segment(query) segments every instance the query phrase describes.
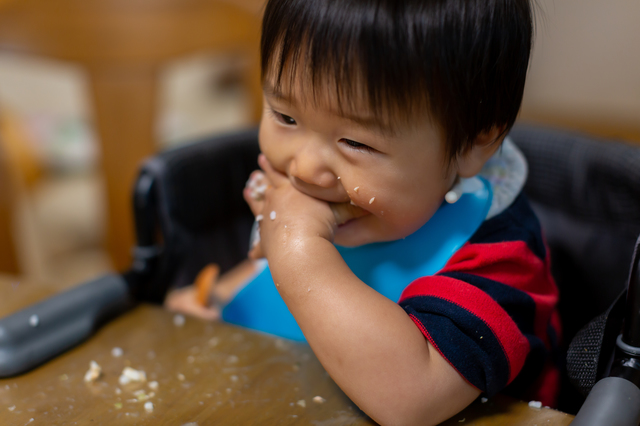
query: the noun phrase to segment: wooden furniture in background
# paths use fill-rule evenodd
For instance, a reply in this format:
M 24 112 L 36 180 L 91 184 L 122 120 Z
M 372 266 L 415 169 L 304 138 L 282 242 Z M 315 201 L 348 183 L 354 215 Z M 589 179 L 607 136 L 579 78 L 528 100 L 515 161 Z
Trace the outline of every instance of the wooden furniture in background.
M 261 7 L 263 0 L 201 0 L 13 0 L 0 5 L 0 49 L 75 62 L 83 66 L 90 76 L 95 120 L 101 145 L 101 160 L 107 188 L 107 247 L 117 269 L 121 270 L 129 266 L 134 234 L 131 209 L 131 190 L 140 161 L 156 151 L 155 125 L 158 71 L 169 60 L 197 52 L 215 52 L 223 54 L 245 54 L 250 63 L 244 78 L 254 105 L 253 120 L 258 122 L 261 111 L 261 94 L 258 51 Z
M 218 322 L 211 323 L 187 317 L 183 326 L 174 325 L 174 314 L 157 307 L 142 305 L 105 326 L 86 342 L 40 367 L 21 376 L 0 380 L 0 407 L 3 424 L 28 424 L 33 417 L 35 424 L 90 424 L 183 425 L 191 421 L 201 425 L 257 424 L 264 425 L 322 424 L 339 425 L 375 425 L 342 392 L 326 373 L 308 345 L 288 341 Z M 493 426 L 534 425 L 566 426 L 572 421 L 572 416 L 547 408 L 531 408 L 525 403 L 499 395 L 484 403 L 479 400 L 444 424 L 448 426 L 460 425 Z M 0 276 L 0 288 L 4 289 L 0 301 L 0 317 L 52 294 L 52 289 Z M 145 370 L 148 382 L 119 385 L 118 378 L 125 366 Z M 103 376 L 93 383 L 84 383 L 83 377 L 93 359 L 102 367 Z M 111 356 L 114 346 L 123 349 L 122 357 Z M 144 402 L 151 402 L 154 406 L 152 414 L 145 411 Z M 147 384 L 157 380 L 158 388 L 154 390 Z M 321 403 L 313 402 L 316 395 L 326 400 Z
M 15 188 L 13 182 L 13 176 L 9 169 L 11 165 L 3 148 L 2 140 L 0 140 L 0 271 L 16 274 L 20 273 L 15 244 L 13 230 L 13 214 L 15 194 Z

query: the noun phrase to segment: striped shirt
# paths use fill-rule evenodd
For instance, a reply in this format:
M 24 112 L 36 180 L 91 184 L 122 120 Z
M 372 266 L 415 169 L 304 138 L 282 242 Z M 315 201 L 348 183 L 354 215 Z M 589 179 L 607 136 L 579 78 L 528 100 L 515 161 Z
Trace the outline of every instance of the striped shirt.
M 520 398 L 540 400 L 545 405 L 554 406 L 559 384 L 559 371 L 554 360 L 557 355 L 560 336 L 560 323 L 557 311 L 558 291 L 550 271 L 549 253 L 545 245 L 539 222 L 522 193 L 508 208 L 484 222 L 467 243 L 455 253 L 442 270 L 433 276 L 422 277 L 411 283 L 403 292 L 399 302 L 428 340 L 465 380 L 488 396 L 504 391 Z

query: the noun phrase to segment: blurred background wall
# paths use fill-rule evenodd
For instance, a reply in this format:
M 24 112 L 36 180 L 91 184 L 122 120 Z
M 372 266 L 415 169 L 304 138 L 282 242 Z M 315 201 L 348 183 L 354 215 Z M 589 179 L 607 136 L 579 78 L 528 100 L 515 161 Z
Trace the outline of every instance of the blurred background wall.
M 521 113 L 522 119 L 577 129 L 608 137 L 617 137 L 640 142 L 640 26 L 640 0 L 536 0 L 540 7 L 537 16 L 537 36 Z
M 13 195 L 10 208 L 12 216 L 11 231 L 18 258 L 18 271 L 9 271 L 63 288 L 114 268 L 105 248 L 105 181 L 100 165 L 101 150 L 88 73 L 84 67 L 75 63 L 0 49 L 0 150 L 10 151 Z M 538 0 L 537 38 L 521 114 L 522 120 L 573 129 L 607 137 L 615 137 L 640 142 L 640 25 L 640 2 L 636 0 Z M 255 107 L 240 76 L 247 65 L 247 57 L 229 51 L 222 55 L 200 50 L 166 61 L 159 70 L 154 131 L 157 149 L 161 150 L 205 135 L 245 127 L 255 123 Z M 241 4 L 252 0 L 237 0 Z

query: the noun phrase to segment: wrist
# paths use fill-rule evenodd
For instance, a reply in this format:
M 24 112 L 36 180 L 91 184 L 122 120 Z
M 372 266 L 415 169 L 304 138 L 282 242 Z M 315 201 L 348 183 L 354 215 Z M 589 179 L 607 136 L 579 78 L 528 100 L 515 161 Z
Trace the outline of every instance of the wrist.
M 272 247 L 272 249 L 266 252 L 266 257 L 269 263 L 273 277 L 276 282 L 296 280 L 297 276 L 308 276 L 311 274 L 316 274 L 318 268 L 325 268 L 331 251 L 337 251 L 330 240 L 318 235 L 306 236 L 296 236 L 290 235 L 285 244 L 278 247 Z

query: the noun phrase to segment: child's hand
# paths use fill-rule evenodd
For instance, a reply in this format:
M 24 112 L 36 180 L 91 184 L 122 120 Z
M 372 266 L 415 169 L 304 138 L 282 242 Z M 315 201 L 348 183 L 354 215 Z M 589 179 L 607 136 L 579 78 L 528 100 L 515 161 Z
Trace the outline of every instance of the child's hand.
M 251 178 L 259 181 L 264 189 L 264 196 L 256 196 L 250 185 L 245 188 L 243 194 L 253 213 L 259 218 L 261 214 L 260 229 L 261 242 L 256 247 L 252 248 L 249 254 L 250 258 L 269 257 L 276 247 L 285 247 L 310 237 L 321 237 L 333 242 L 334 232 L 338 222 L 329 203 L 309 196 L 297 190 L 285 175 L 275 170 L 268 161 L 265 156 L 261 154 L 258 160 L 265 176 L 261 176 L 255 171 Z
M 220 308 L 203 306 L 197 302 L 197 290 L 194 285 L 191 285 L 186 287 L 170 291 L 167 295 L 164 302 L 165 307 L 170 311 L 182 313 L 200 318 L 206 320 L 213 321 L 220 318 Z

